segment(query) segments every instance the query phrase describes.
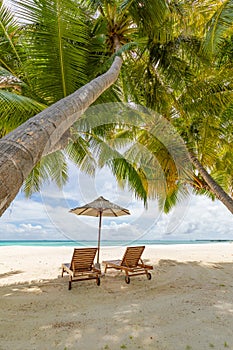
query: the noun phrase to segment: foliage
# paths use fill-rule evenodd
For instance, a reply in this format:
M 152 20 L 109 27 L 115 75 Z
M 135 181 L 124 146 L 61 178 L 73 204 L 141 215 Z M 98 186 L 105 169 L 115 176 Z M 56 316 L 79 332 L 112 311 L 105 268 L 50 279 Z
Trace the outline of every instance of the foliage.
M 43 109 L 73 92 L 106 70 L 110 65 L 115 55 L 122 55 L 124 62 L 120 78 L 116 84 L 101 95 L 96 104 L 111 101 L 123 101 L 143 105 L 155 111 L 175 127 L 188 149 L 196 155 L 212 176 L 228 193 L 232 193 L 232 105 L 232 6 L 232 1 L 218 1 L 206 0 L 202 2 L 193 1 L 139 0 L 82 0 L 78 2 L 74 0 L 23 0 L 12 0 L 14 7 L 13 11 L 0 4 L 0 136 L 3 136 Z M 98 126 L 86 124 L 85 117 L 73 127 L 73 141 L 66 147 L 66 154 L 84 171 L 94 175 L 96 167 L 109 166 L 121 186 L 127 186 L 146 202 L 148 198 L 158 198 L 165 211 L 169 210 L 186 191 L 183 182 L 190 183 L 200 193 L 209 193 L 209 188 L 197 172 L 192 177 L 180 168 L 182 175 L 178 172 L 172 156 L 164 143 L 154 136 L 156 128 L 156 118 L 152 119 L 147 117 L 147 121 L 132 127 L 132 121 L 108 121 Z M 68 178 L 64 153 L 57 153 L 42 160 L 34 170 L 25 183 L 24 188 L 28 195 L 39 189 L 42 182 L 51 177 L 60 185 Z

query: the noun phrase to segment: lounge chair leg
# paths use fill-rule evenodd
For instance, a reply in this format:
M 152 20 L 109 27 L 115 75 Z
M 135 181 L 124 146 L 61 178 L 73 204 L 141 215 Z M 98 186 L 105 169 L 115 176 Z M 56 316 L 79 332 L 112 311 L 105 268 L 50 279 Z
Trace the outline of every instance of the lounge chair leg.
M 126 272 L 125 281 L 128 285 L 130 282 L 130 277 L 128 276 L 128 272 L 127 274 Z
M 69 283 L 68 290 L 71 290 L 72 280 L 69 280 Z

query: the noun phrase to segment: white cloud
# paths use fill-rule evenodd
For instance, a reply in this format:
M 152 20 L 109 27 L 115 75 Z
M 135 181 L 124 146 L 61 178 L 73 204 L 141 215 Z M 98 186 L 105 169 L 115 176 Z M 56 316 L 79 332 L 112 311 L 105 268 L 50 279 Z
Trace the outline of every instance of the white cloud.
M 17 228 L 18 232 L 33 231 L 40 231 L 42 230 L 42 226 L 40 225 L 33 225 L 30 223 L 26 224 L 20 224 L 18 230 Z
M 160 237 L 160 239 L 209 239 L 233 239 L 233 218 L 231 214 L 222 203 L 217 200 L 213 201 L 210 199 L 203 196 L 191 196 L 191 199 L 188 210 L 178 227 L 169 235 L 166 231 L 167 223 L 171 214 L 165 215 L 164 213 L 150 234 L 151 237 Z
M 143 204 L 135 199 L 130 192 L 119 190 L 111 174 L 105 170 L 98 172 L 96 178 L 91 178 L 86 175 L 80 174 L 72 164 L 70 170 L 70 178 L 68 183 L 61 191 L 53 184 L 45 186 L 40 194 L 33 195 L 31 199 L 25 199 L 21 193 L 0 219 L 0 240 L 21 239 L 41 239 L 52 240 L 69 238 L 75 240 L 97 240 L 99 218 L 79 216 L 69 213 L 70 209 L 90 201 L 101 195 L 109 200 L 129 209 L 132 215 L 115 218 L 103 218 L 101 239 L 121 240 L 119 239 L 134 240 L 139 238 L 147 239 L 233 239 L 233 219 L 232 215 L 221 202 L 211 200 L 203 196 L 194 196 L 177 206 L 170 214 L 159 213 L 156 201 L 151 201 L 146 211 Z

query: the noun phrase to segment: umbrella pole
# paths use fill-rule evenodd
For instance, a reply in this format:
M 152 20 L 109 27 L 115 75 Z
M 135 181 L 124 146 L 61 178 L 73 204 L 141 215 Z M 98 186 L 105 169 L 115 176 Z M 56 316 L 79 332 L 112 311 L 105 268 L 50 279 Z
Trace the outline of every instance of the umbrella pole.
M 99 261 L 100 244 L 101 229 L 102 219 L 102 211 L 100 211 L 99 222 L 99 228 L 98 239 L 98 243 L 97 258 L 97 262 L 98 266 L 100 266 Z

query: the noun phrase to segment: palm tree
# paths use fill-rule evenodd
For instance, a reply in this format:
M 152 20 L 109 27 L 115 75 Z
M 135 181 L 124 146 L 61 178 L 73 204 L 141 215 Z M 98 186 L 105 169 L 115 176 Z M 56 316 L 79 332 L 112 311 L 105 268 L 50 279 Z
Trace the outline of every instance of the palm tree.
M 2 157 L 0 161 L 1 173 L 0 191 L 1 195 L 0 202 L 0 215 L 6 209 L 17 193 L 24 180 L 40 159 L 44 155 L 48 154 L 61 147 L 61 142 L 66 143 L 69 135 L 69 129 L 85 110 L 93 103 L 115 82 L 119 75 L 122 64 L 122 59 L 120 55 L 128 56 L 132 59 L 138 58 L 138 54 L 127 53 L 123 49 L 119 50 L 121 44 L 125 44 L 125 48 L 130 48 L 130 40 L 126 27 L 134 33 L 136 27 L 139 33 L 143 35 L 150 29 L 152 34 L 152 42 L 156 37 L 167 41 L 168 37 L 162 38 L 162 32 L 158 26 L 165 25 L 168 14 L 171 12 L 171 4 L 162 1 L 156 2 L 151 0 L 145 1 L 131 1 L 123 1 L 121 8 L 127 15 L 129 8 L 134 16 L 134 21 L 128 20 L 112 6 L 113 1 L 93 2 L 98 4 L 100 13 L 106 14 L 102 20 L 97 21 L 98 26 L 108 24 L 107 38 L 110 44 L 110 50 L 114 51 L 118 51 L 109 70 L 91 81 L 66 97 L 69 93 L 65 81 L 65 71 L 61 68 L 61 79 L 63 90 L 63 98 L 16 129 L 13 133 L 9 134 L 0 140 Z M 30 42 L 34 36 L 38 34 L 36 27 L 40 26 L 40 32 L 44 35 L 43 41 L 48 43 L 44 29 L 44 22 L 41 27 L 36 20 L 28 24 L 33 29 L 28 38 Z M 37 89 L 33 86 L 32 90 L 37 98 L 39 96 L 41 104 L 47 103 L 53 103 L 42 89 Z M 30 22 L 34 13 L 34 2 L 28 0 L 24 9 L 24 15 Z M 42 2 L 40 10 L 44 17 L 47 17 L 46 2 Z M 69 38 L 66 42 L 67 47 L 74 46 L 74 38 Z M 54 6 L 59 13 L 58 19 L 60 19 L 62 14 L 60 6 Z M 59 38 L 61 44 L 61 21 L 57 21 L 60 35 Z M 62 65 L 64 56 L 61 53 L 59 68 L 63 67 Z M 35 74 L 33 82 L 33 75 L 30 80 L 30 85 L 38 79 Z M 44 64 L 44 57 L 39 63 L 43 70 Z M 80 25 L 83 30 L 85 24 L 83 20 Z M 88 46 L 83 45 L 83 40 L 81 46 L 87 50 Z M 28 73 L 24 76 L 28 80 Z M 21 1 L 15 1 L 17 5 Z M 69 8 L 67 4 L 63 8 Z M 123 26 L 126 20 L 127 26 Z M 55 76 L 51 75 L 52 81 Z M 55 5 L 60 5 L 60 1 Z M 172 24 L 168 20 L 168 25 Z M 67 21 L 64 26 L 68 26 Z
M 32 41 L 37 45 L 42 45 L 42 56 L 34 60 L 33 53 L 29 53 L 27 65 L 21 64 L 22 60 L 15 42 L 19 42 L 12 27 L 8 22 L 8 17 L 2 26 L 3 30 L 2 36 L 6 37 L 6 44 L 14 50 L 11 65 L 4 66 L 5 59 L 1 59 L 3 68 L 11 72 L 12 76 L 19 76 L 19 84 L 25 85 L 25 91 L 33 91 L 36 101 L 39 97 L 43 109 L 44 103 L 53 103 L 47 93 L 48 85 L 44 91 L 43 83 L 37 75 L 29 72 L 30 66 L 45 69 L 47 74 L 51 74 L 51 79 L 47 79 L 49 86 L 56 90 L 56 83 L 53 66 L 59 65 L 60 73 L 59 77 L 63 90 L 63 98 L 49 107 L 30 119 L 0 140 L 2 157 L 0 162 L 1 172 L 1 183 L 0 214 L 2 214 L 12 201 L 28 175 L 41 158 L 41 157 L 54 151 L 64 134 L 67 140 L 67 131 L 89 106 L 99 98 L 116 80 L 120 72 L 122 61 L 120 54 L 116 55 L 110 68 L 104 73 L 72 93 L 68 90 L 65 81 L 65 77 L 67 73 L 71 76 L 77 73 L 80 62 L 75 65 L 71 64 L 73 69 L 64 70 L 64 53 L 74 57 L 74 50 L 78 44 L 81 55 L 77 56 L 79 61 L 83 53 L 88 47 L 88 39 L 84 34 L 87 28 L 82 20 L 77 22 L 77 16 L 71 17 L 77 7 L 76 2 L 67 1 L 61 6 L 61 1 L 53 2 L 53 10 L 49 12 L 51 4 L 46 1 L 35 4 L 32 0 L 22 3 L 16 0 L 13 5 L 20 7 L 17 11 L 28 21 L 26 27 L 30 29 L 28 33 L 24 30 L 25 36 L 21 37 L 23 46 Z M 45 67 L 46 55 L 51 49 L 51 38 L 47 34 L 46 20 L 52 23 L 55 19 L 57 27 L 58 46 L 60 50 L 59 62 L 56 61 L 56 54 L 50 65 Z M 116 26 L 114 10 L 113 13 L 108 12 L 108 16 L 113 20 L 109 22 L 108 37 L 111 42 L 111 50 L 118 50 L 124 36 L 121 26 Z M 79 34 L 79 38 L 66 36 L 72 24 Z M 16 72 L 13 70 L 15 59 L 17 59 Z M 145 4 L 135 1 L 135 5 L 145 6 Z M 125 13 L 129 10 L 125 1 L 124 5 Z M 64 21 L 63 15 L 68 13 L 68 20 Z M 121 14 L 120 18 L 123 24 L 125 20 Z M 154 3 L 149 1 L 150 6 L 156 7 Z M 60 44 L 65 41 L 65 48 Z M 108 0 L 105 4 L 108 10 Z M 7 32 L 9 28 L 12 35 Z M 37 22 L 38 18 L 42 21 Z M 85 51 L 83 55 L 85 60 Z
M 199 172 L 194 175 L 192 183 L 198 193 L 212 194 L 222 201 L 231 212 L 233 212 L 233 202 L 231 197 L 225 192 L 232 193 L 232 159 L 231 155 L 232 141 L 232 124 L 229 119 L 233 120 L 231 115 L 233 94 L 232 85 L 232 64 L 218 64 L 219 60 L 210 55 L 203 55 L 203 46 L 206 52 L 207 39 L 203 42 L 203 34 L 186 31 L 180 26 L 180 33 L 170 34 L 170 41 L 159 42 L 151 38 L 147 50 L 133 66 L 130 61 L 124 75 L 128 76 L 126 89 L 128 98 L 156 110 L 170 121 L 175 126 L 183 138 L 189 150 L 189 158 L 194 167 Z M 222 8 L 222 3 L 216 4 L 218 14 Z M 185 18 L 189 21 L 189 12 Z M 137 78 L 140 73 L 141 79 Z M 209 17 L 213 13 L 208 13 Z

